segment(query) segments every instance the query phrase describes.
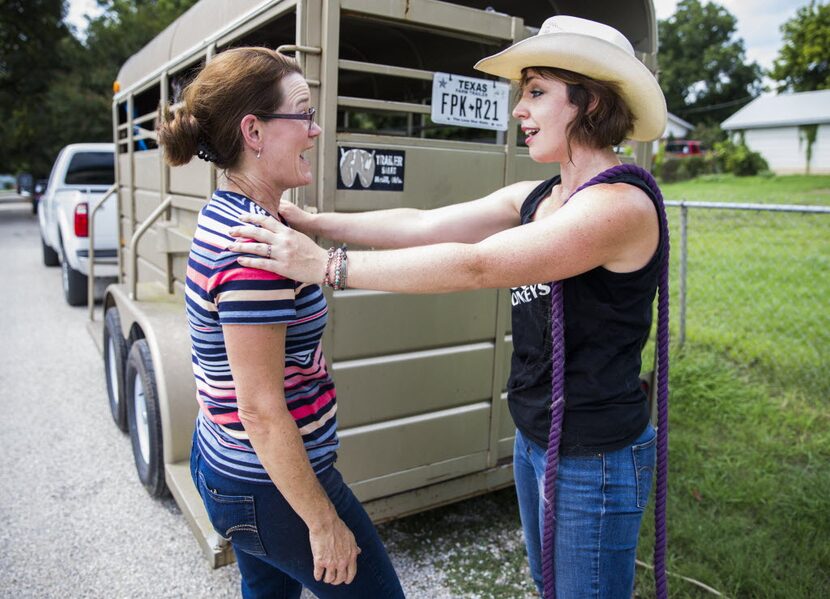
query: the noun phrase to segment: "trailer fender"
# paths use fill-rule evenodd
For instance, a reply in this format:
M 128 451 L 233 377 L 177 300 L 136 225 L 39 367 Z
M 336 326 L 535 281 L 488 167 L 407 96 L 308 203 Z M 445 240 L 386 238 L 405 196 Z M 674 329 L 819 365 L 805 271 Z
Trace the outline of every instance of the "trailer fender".
M 171 464 L 187 460 L 190 453 L 191 439 L 198 408 L 191 358 L 191 346 L 185 314 L 181 303 L 166 301 L 157 302 L 142 300 L 139 307 L 129 296 L 126 286 L 115 283 L 107 288 L 104 300 L 104 306 L 117 306 L 120 315 L 122 332 L 126 339 L 140 337 L 146 340 L 150 350 L 159 397 L 164 463 Z

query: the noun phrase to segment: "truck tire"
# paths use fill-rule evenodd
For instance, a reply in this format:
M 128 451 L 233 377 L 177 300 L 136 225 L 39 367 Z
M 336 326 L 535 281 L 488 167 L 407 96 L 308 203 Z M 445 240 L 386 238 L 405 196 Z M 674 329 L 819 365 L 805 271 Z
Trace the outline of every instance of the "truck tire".
M 155 376 L 149 347 L 145 339 L 139 339 L 132 343 L 127 359 L 125 375 L 125 392 L 128 424 L 136 469 L 141 482 L 152 497 L 157 498 L 165 496 L 168 492 L 165 480 L 163 457 L 163 447 L 160 412 Z
M 49 246 L 46 243 L 42 236 L 41 237 L 43 264 L 50 267 L 57 266 L 61 263 L 60 262 L 58 253 Z
M 116 307 L 112 307 L 106 310 L 103 334 L 103 360 L 110 411 L 114 422 L 119 430 L 123 432 L 128 432 L 124 386 L 124 379 L 127 356 L 127 344 L 121 332 L 120 316 Z
M 61 262 L 63 291 L 67 303 L 71 306 L 77 306 L 86 305 L 87 301 L 87 283 L 88 277 L 82 273 L 72 268 L 64 256 L 62 256 Z

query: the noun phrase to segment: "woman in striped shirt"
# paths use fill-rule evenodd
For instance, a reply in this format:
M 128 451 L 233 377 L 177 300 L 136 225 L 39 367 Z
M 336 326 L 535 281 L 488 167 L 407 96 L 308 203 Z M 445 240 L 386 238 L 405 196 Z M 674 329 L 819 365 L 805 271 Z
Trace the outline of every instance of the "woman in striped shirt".
M 327 316 L 326 300 L 318 285 L 301 283 L 273 273 L 242 266 L 228 246 L 234 241 L 228 230 L 241 224 L 242 215 L 276 215 L 284 191 L 310 183 L 311 171 L 305 155 L 321 131 L 315 123 L 308 85 L 295 61 L 267 48 L 238 48 L 219 53 L 184 90 L 181 107 L 172 115 L 167 109 L 158 131 L 166 160 L 172 167 L 188 163 L 196 155 L 223 170 L 219 188 L 200 212 L 187 266 L 186 305 L 192 340 L 192 357 L 199 407 L 191 455 L 191 472 L 214 528 L 231 541 L 241 573 L 243 597 L 299 597 L 304 585 L 320 597 L 404 597 L 398 579 L 371 521 L 334 466 L 338 444 L 336 429 L 336 393 L 323 356 L 320 342 Z

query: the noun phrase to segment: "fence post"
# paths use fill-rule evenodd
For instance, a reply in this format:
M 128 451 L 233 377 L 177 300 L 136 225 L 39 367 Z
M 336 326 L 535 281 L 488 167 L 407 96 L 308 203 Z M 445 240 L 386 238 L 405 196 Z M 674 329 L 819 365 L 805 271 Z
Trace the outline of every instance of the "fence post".
M 680 314 L 679 337 L 679 348 L 684 346 L 686 334 L 686 314 L 687 302 L 686 298 L 687 280 L 687 238 L 688 208 L 685 204 L 685 202 L 681 202 L 680 209 L 680 227 L 681 239 L 679 295 L 680 295 Z

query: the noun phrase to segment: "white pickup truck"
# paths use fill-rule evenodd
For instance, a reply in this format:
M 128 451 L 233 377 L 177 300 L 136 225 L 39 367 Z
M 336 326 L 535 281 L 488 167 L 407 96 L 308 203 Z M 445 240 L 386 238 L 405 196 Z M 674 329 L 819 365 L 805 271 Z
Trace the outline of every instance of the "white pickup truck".
M 70 144 L 61 150 L 53 166 L 46 189 L 39 203 L 38 209 L 44 265 L 49 266 L 61 265 L 63 290 L 66 301 L 73 306 L 86 304 L 89 267 L 90 242 L 89 237 L 89 215 L 99 200 L 114 183 L 114 145 L 110 143 Z M 95 214 L 94 234 L 95 279 L 117 277 L 117 207 L 114 193 Z

